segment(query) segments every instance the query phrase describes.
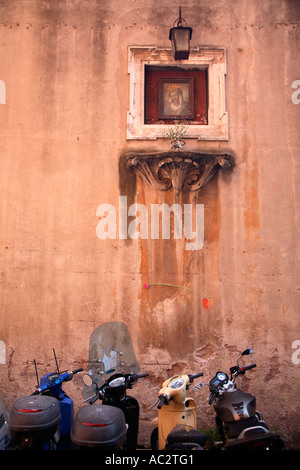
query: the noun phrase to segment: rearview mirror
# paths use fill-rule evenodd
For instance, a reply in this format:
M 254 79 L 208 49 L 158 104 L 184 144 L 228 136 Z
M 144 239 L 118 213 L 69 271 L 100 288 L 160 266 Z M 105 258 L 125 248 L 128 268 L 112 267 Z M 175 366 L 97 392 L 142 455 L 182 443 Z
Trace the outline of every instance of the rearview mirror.
M 252 348 L 248 348 L 244 350 L 241 354 L 242 355 L 248 355 L 253 353 L 253 349 Z
M 88 386 L 89 388 L 92 385 L 93 381 L 92 382 L 92 377 L 88 374 L 84 374 L 83 379 L 84 385 Z

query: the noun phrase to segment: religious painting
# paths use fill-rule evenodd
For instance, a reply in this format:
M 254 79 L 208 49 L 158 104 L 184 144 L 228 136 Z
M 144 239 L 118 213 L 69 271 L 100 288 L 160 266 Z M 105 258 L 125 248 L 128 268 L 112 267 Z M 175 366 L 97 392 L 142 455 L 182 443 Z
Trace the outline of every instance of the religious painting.
M 189 120 L 194 119 L 194 82 L 193 78 L 159 78 L 158 96 L 159 112 L 158 119 L 176 119 Z

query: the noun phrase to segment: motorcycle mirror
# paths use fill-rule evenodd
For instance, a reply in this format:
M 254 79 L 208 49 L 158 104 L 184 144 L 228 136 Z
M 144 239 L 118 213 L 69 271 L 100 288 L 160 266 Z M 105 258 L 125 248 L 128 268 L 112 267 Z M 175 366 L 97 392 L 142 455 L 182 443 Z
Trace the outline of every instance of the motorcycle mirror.
M 92 385 L 93 381 L 92 382 L 92 377 L 88 374 L 84 374 L 83 379 L 84 385 L 88 386 L 89 388 Z
M 244 355 L 248 355 L 253 353 L 253 349 L 252 348 L 248 348 L 244 350 L 241 355 L 244 356 Z

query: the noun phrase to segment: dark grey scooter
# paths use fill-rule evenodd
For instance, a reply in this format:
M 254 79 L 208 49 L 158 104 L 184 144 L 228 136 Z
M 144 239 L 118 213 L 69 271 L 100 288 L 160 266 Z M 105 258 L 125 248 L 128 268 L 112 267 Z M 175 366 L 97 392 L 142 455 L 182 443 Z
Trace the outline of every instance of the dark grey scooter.
M 248 370 L 257 367 L 255 363 L 244 366 L 240 366 L 239 361 L 242 356 L 252 354 L 253 350 L 249 348 L 241 353 L 237 361 L 237 365 L 230 368 L 230 377 L 222 371 L 218 371 L 208 384 L 195 384 L 194 389 L 199 390 L 204 385 L 208 385 L 210 392 L 208 399 L 209 404 L 213 406 L 216 414 L 215 418 L 217 427 L 221 442 L 219 443 L 224 450 L 281 450 L 285 447 L 284 443 L 278 434 L 271 432 L 264 420 L 260 412 L 256 410 L 256 397 L 249 393 L 244 392 L 236 386 L 235 380 L 239 376 L 244 374 Z

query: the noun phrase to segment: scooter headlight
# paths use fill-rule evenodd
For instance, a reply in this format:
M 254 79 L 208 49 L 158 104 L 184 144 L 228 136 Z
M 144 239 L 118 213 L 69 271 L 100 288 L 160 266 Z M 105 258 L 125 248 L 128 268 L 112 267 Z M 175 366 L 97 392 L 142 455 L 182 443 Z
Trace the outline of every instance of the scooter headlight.
M 181 378 L 177 378 L 171 382 L 170 387 L 170 388 L 174 389 L 178 389 L 179 388 L 184 384 L 184 380 Z
M 118 377 L 114 379 L 109 382 L 109 386 L 112 387 L 118 387 L 124 385 L 125 381 L 125 378 L 123 377 Z

